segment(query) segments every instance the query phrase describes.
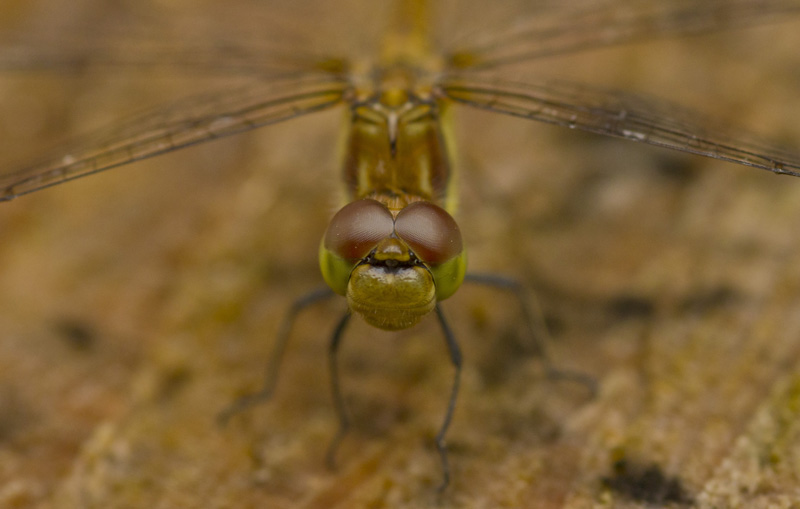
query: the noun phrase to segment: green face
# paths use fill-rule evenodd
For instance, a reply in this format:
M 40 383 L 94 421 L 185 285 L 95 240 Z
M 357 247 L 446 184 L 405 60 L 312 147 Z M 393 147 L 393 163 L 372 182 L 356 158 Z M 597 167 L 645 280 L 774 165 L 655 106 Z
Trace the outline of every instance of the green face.
M 347 296 L 351 309 L 362 315 L 370 324 L 383 329 L 393 330 L 411 327 L 435 307 L 436 302 L 450 297 L 462 283 L 466 269 L 466 258 L 459 229 L 453 218 L 443 209 L 427 201 L 414 202 L 403 208 L 395 218 L 385 205 L 373 199 L 361 199 L 346 205 L 332 219 L 320 246 L 320 265 L 324 279 L 336 293 Z

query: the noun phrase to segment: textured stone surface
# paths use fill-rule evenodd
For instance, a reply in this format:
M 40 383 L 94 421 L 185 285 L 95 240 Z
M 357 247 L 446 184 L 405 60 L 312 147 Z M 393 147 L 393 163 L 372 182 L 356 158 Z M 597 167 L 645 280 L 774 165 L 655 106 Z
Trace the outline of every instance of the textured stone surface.
M 317 245 L 335 203 L 337 112 L 301 119 L 150 160 L 0 204 L 0 507 L 423 507 L 635 507 L 666 501 L 710 507 L 789 507 L 800 498 L 800 377 L 800 276 L 796 219 L 800 214 L 800 182 L 754 170 L 483 113 L 458 111 L 462 199 L 461 225 L 473 270 L 513 275 L 535 291 L 553 332 L 552 354 L 558 365 L 596 376 L 601 391 L 592 401 L 575 385 L 545 378 L 541 364 L 518 346 L 524 330 L 514 301 L 485 288 L 467 288 L 445 304 L 466 357 L 461 396 L 449 438 L 453 483 L 441 498 L 434 493 L 441 474 L 432 441 L 444 411 L 452 370 L 434 320 L 400 334 L 378 332 L 357 321 L 344 341 L 342 362 L 343 384 L 355 426 L 340 448 L 336 472 L 327 471 L 322 458 L 337 425 L 328 394 L 326 342 L 344 303 L 324 304 L 305 314 L 292 337 L 274 400 L 217 428 L 214 416 L 239 394 L 258 387 L 280 319 L 293 300 L 322 282 L 316 267 Z M 798 22 L 713 36 L 654 42 L 547 61 L 524 72 L 546 72 L 667 97 L 797 144 Z M 155 73 L 100 71 L 4 75 L 0 82 L 0 148 L 5 162 L 30 159 L 62 137 L 206 85 L 204 75 L 176 81 Z M 0 17 L 9 29 L 41 31 L 60 23 L 104 23 L 109 33 L 150 33 L 111 24 L 114 19 L 144 19 L 156 35 L 189 10 L 224 34 L 240 18 L 250 34 L 268 8 L 249 19 L 214 2 L 138 2 L 105 14 L 90 0 L 66 2 L 4 2 Z M 187 22 L 185 30 L 211 30 Z

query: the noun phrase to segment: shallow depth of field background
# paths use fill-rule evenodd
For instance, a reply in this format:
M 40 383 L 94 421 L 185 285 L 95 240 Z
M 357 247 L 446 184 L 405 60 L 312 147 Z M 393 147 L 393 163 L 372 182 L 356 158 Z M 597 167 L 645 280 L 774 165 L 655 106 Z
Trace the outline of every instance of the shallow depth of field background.
M 797 500 L 800 465 L 800 314 L 797 220 L 800 213 L 800 181 L 765 172 L 480 112 L 457 110 L 462 227 L 473 270 L 516 276 L 537 294 L 554 337 L 552 353 L 557 365 L 596 376 L 601 392 L 590 401 L 579 387 L 547 379 L 537 359 L 525 354 L 521 318 L 514 300 L 483 287 L 466 288 L 444 304 L 465 353 L 462 391 L 448 439 L 453 481 L 441 499 L 434 494 L 441 474 L 433 440 L 444 411 L 453 369 L 434 319 L 399 334 L 381 333 L 355 319 L 343 345 L 341 367 L 354 428 L 339 450 L 337 471 L 326 470 L 323 455 L 336 427 L 327 378 L 326 341 L 345 304 L 339 301 L 313 308 L 296 325 L 273 402 L 236 417 L 225 430 L 215 426 L 215 415 L 237 396 L 259 386 L 279 321 L 294 299 L 321 284 L 316 261 L 318 241 L 337 204 L 336 142 L 342 111 L 318 114 L 156 158 L 0 204 L 0 507 L 424 507 L 438 502 L 443 507 L 640 507 L 648 469 L 663 500 L 721 507 L 765 507 Z M 598 50 L 521 67 L 520 73 L 546 73 L 669 98 L 797 147 L 800 20 L 766 27 Z M 341 32 L 335 50 L 356 35 L 368 41 L 380 28 L 342 8 L 320 13 L 312 0 L 298 5 L 306 14 L 257 2 L 123 2 L 111 12 L 101 1 L 4 1 L 0 14 L 3 29 L 71 38 L 78 44 L 132 34 L 146 41 L 222 38 L 268 40 L 267 29 L 308 34 Z M 168 69 L 128 70 L 111 68 L 0 74 L 0 160 L 8 164 L 37 160 L 65 139 L 188 92 L 225 88 L 226 80 L 201 73 L 178 79 Z M 448 27 L 457 32 L 503 20 L 508 13 L 480 13 L 474 5 L 460 4 Z

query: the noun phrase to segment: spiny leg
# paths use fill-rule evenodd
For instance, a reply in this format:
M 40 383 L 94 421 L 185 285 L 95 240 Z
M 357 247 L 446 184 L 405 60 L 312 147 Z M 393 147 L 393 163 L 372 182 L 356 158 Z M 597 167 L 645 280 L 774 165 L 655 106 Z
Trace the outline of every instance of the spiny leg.
M 342 336 L 352 314 L 349 311 L 344 314 L 334 330 L 329 346 L 329 370 L 331 378 L 331 387 L 334 406 L 339 422 L 339 426 L 336 434 L 329 445 L 326 455 L 326 464 L 330 469 L 334 469 L 336 450 L 349 429 L 350 423 L 342 395 L 339 379 L 338 360 L 338 352 Z
M 568 370 L 563 370 L 555 367 L 551 360 L 547 347 L 550 338 L 538 300 L 533 296 L 516 280 L 499 275 L 491 274 L 470 273 L 465 276 L 465 281 L 492 287 L 509 292 L 515 296 L 521 306 L 525 323 L 531 338 L 531 342 L 536 352 L 541 358 L 548 377 L 555 379 L 562 379 L 575 382 L 585 386 L 593 399 L 597 392 L 597 384 L 594 378 L 584 373 Z
M 445 318 L 440 306 L 437 304 L 435 308 L 438 320 L 440 324 L 449 350 L 451 361 L 455 369 L 452 387 L 444 419 L 435 440 L 437 449 L 440 456 L 443 474 L 443 480 L 437 491 L 442 492 L 448 486 L 450 479 L 450 472 L 447 454 L 445 436 L 451 422 L 454 412 L 459 389 L 460 378 L 462 366 L 462 355 L 456 339 Z
M 253 406 L 261 403 L 271 398 L 276 385 L 281 361 L 295 320 L 298 314 L 310 306 L 335 295 L 328 287 L 322 287 L 312 291 L 296 300 L 286 313 L 280 326 L 275 345 L 268 361 L 263 387 L 259 391 L 247 394 L 239 398 L 217 415 L 217 422 L 224 427 L 233 416 Z

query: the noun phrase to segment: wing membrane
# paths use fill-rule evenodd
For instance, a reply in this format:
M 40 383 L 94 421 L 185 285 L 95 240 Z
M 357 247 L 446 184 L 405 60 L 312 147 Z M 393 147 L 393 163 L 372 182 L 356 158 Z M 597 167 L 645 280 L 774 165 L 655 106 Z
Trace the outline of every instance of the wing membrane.
M 342 102 L 349 91 L 349 82 L 331 75 L 320 73 L 308 73 L 277 81 L 256 81 L 240 88 L 191 98 L 152 110 L 66 149 L 56 157 L 31 166 L 0 172 L 0 201 L 9 199 L 70 180 L 210 140 L 238 133 L 332 107 Z
M 116 71 L 139 72 L 143 70 L 162 69 L 170 72 L 199 73 L 215 76 L 258 76 L 277 75 L 295 72 L 343 68 L 347 65 L 341 60 L 322 53 L 305 52 L 297 48 L 285 48 L 250 40 L 246 46 L 234 41 L 216 41 L 212 44 L 201 41 L 187 41 L 119 39 L 97 43 L 72 37 L 61 36 L 47 40 L 4 42 L 0 48 L 0 72 L 39 71 L 72 73 L 95 68 L 112 68 Z
M 568 2 L 559 1 L 531 4 L 536 10 L 513 26 L 481 41 L 473 39 L 463 48 L 455 50 L 448 58 L 451 68 L 490 68 L 543 57 L 576 52 L 599 47 L 669 36 L 708 33 L 729 28 L 760 25 L 785 19 L 787 16 L 800 14 L 800 0 L 672 0 L 668 2 L 656 0 L 575 0 Z
M 71 73 L 92 69 L 138 72 L 152 68 L 178 74 L 195 73 L 228 77 L 232 74 L 247 76 L 318 70 L 336 57 L 352 56 L 349 50 L 368 45 L 349 41 L 348 34 L 362 34 L 367 30 L 349 31 L 336 21 L 352 10 L 352 0 L 320 5 L 318 1 L 266 2 L 262 0 L 240 1 L 206 5 L 201 9 L 141 11 L 109 6 L 100 13 L 83 16 L 34 15 L 20 18 L 20 24 L 12 30 L 0 30 L 0 71 L 49 71 Z M 374 7 L 367 12 L 375 17 L 381 10 Z
M 455 75 L 442 79 L 440 92 L 456 102 L 481 109 L 621 138 L 768 170 L 780 174 L 800 176 L 800 154 L 771 146 L 748 134 L 732 132 L 727 128 L 693 111 L 677 105 L 651 98 L 588 87 L 560 80 L 542 80 L 523 83 L 467 75 L 461 76 Z

